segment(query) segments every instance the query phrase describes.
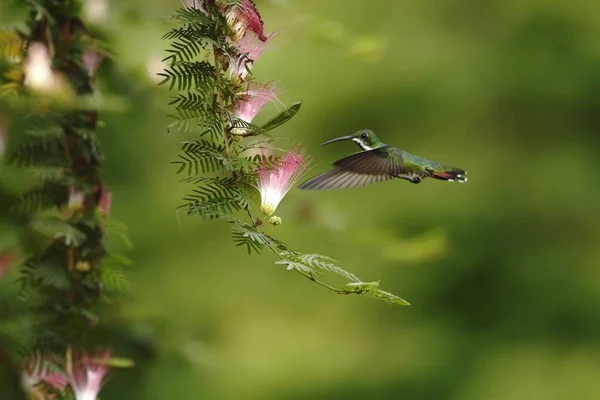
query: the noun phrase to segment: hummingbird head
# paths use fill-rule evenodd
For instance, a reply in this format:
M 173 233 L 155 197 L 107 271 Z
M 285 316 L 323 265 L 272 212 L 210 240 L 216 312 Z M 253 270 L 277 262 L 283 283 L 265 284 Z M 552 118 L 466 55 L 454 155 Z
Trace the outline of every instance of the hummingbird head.
M 364 129 L 357 132 L 352 135 L 344 136 L 330 140 L 321 145 L 326 145 L 335 141 L 350 140 L 356 143 L 360 147 L 364 150 L 370 150 L 379 147 L 383 144 L 371 130 Z

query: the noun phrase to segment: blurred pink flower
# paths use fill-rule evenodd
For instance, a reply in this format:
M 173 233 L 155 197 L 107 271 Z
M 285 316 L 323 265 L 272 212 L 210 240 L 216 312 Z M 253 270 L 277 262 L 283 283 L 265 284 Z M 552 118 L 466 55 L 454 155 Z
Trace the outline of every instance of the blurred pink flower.
M 1 278 L 5 275 L 9 268 L 15 257 L 13 253 L 9 251 L 4 250 L 0 250 L 0 278 Z
M 284 197 L 296 182 L 301 178 L 310 163 L 302 151 L 292 150 L 286 154 L 274 168 L 269 169 L 264 165 L 259 168 L 258 173 L 258 189 L 261 195 L 261 211 L 267 216 L 271 216 L 276 211 L 277 207 Z
M 83 207 L 84 199 L 84 194 L 82 191 L 72 188 L 74 187 L 69 187 L 68 191 L 69 193 L 68 202 L 67 207 L 72 210 L 73 209 L 78 209 L 82 207 Z
M 4 130 L 0 125 L 0 156 L 2 156 L 5 151 L 6 147 L 6 135 Z
M 275 101 L 277 97 L 276 89 L 274 83 L 266 84 L 262 84 L 252 81 L 248 83 L 247 90 L 239 95 L 239 99 L 234 112 L 235 117 L 247 123 L 251 123 L 254 118 L 260 111 L 264 105 L 271 101 Z
M 96 51 L 91 49 L 85 49 L 82 58 L 83 63 L 90 77 L 94 75 L 97 69 L 101 63 L 104 57 L 103 55 Z
M 86 0 L 84 3 L 83 14 L 88 22 L 98 24 L 103 23 L 107 21 L 109 17 L 109 4 L 108 0 Z
M 98 205 L 98 209 L 101 213 L 101 214 L 105 216 L 109 216 L 110 214 L 111 207 L 112 201 L 112 194 L 110 190 L 106 189 L 104 189 Z
M 235 44 L 240 54 L 231 61 L 230 65 L 230 73 L 232 77 L 236 76 L 244 80 L 248 74 L 248 71 L 262 54 L 272 38 L 276 35 L 272 33 L 267 36 L 265 41 L 261 41 L 255 34 L 247 34 Z
M 34 394 L 39 394 L 42 389 L 37 386 L 42 382 L 43 382 L 54 390 L 61 392 L 64 390 L 68 383 L 67 377 L 61 372 L 55 370 L 51 370 L 50 365 L 52 361 L 52 356 L 36 354 L 36 355 L 31 356 L 24 366 L 22 371 L 21 380 L 22 385 L 27 392 Z
M 69 380 L 74 393 L 76 400 L 96 400 L 97 396 L 101 389 L 103 380 L 108 370 L 107 366 L 98 361 L 104 361 L 110 359 L 111 355 L 110 350 L 105 350 L 96 354 L 95 357 L 89 357 L 87 353 L 82 353 L 78 360 L 74 361 L 73 370 Z
M 52 59 L 48 47 L 44 44 L 40 42 L 34 42 L 29 45 L 27 57 L 24 67 L 25 76 L 24 83 L 25 85 L 34 89 L 45 91 L 56 89 L 58 83 L 54 72 L 52 69 Z
M 266 42 L 267 38 L 264 34 L 264 26 L 257 8 L 251 0 L 240 0 L 240 4 L 226 5 L 223 10 L 223 13 L 230 28 L 234 34 L 233 39 L 236 41 L 245 36 L 246 32 L 251 31 L 257 34 L 259 40 Z

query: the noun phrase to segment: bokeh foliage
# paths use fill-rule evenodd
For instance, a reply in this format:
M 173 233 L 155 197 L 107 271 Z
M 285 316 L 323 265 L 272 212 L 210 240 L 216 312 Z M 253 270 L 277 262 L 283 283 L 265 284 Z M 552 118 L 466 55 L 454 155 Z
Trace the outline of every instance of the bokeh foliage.
M 353 149 L 346 147 L 320 149 L 321 141 L 362 128 L 372 128 L 384 141 L 433 159 L 466 167 L 471 180 L 460 186 L 429 181 L 417 186 L 395 181 L 350 192 L 317 194 L 292 191 L 280 210 L 289 227 L 281 226 L 281 238 L 344 261 L 356 274 L 381 277 L 390 289 L 410 299 L 413 307 L 400 309 L 317 291 L 279 267 L 265 268 L 264 260 L 229 251 L 228 226 L 219 231 L 177 216 L 173 210 L 187 190 L 174 182 L 169 162 L 182 137 L 166 133 L 168 92 L 156 89 L 147 76 L 147 61 L 162 58 L 160 37 L 171 25 L 160 17 L 171 14 L 178 4 L 162 1 L 112 2 L 111 18 L 101 27 L 115 43 L 122 71 L 108 64 L 101 72 L 118 101 L 104 117 L 107 128 L 99 138 L 107 156 L 106 178 L 114 192 L 114 215 L 131 227 L 134 290 L 118 318 L 129 320 L 140 343 L 151 343 L 152 355 L 135 369 L 118 375 L 108 384 L 104 397 L 158 399 L 177 397 L 288 399 L 384 398 L 435 399 L 595 398 L 599 390 L 600 316 L 599 188 L 594 184 L 600 170 L 597 102 L 600 89 L 600 19 L 595 2 L 579 0 L 568 2 L 518 0 L 481 2 L 473 0 L 359 3 L 290 0 L 258 3 L 270 29 L 282 29 L 281 36 L 254 71 L 260 77 L 278 76 L 285 89 L 284 103 L 303 99 L 303 111 L 286 126 L 286 137 L 306 143 L 313 157 L 324 162 L 315 172 Z M 1 299 L 11 287 L 6 278 L 0 282 Z

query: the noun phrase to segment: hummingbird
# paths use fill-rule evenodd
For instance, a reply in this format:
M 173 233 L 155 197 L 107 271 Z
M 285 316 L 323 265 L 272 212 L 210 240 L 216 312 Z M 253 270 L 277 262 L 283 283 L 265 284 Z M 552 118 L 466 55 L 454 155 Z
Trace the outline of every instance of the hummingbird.
M 419 183 L 427 177 L 451 182 L 455 181 L 463 183 L 467 181 L 466 170 L 440 164 L 412 154 L 384 143 L 371 130 L 363 129 L 351 135 L 340 137 L 324 142 L 322 146 L 339 141 L 350 140 L 356 143 L 363 151 L 352 154 L 333 162 L 333 169 L 316 176 L 302 183 L 298 188 L 305 190 L 322 190 L 360 187 L 397 178 L 403 179 L 415 184 Z

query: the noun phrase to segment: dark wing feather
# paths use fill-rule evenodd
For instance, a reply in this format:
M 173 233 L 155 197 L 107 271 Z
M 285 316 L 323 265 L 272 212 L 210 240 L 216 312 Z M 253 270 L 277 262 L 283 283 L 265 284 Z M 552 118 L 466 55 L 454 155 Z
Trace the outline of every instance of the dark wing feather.
M 402 172 L 402 159 L 398 150 L 389 148 L 388 146 L 378 148 L 352 154 L 334 162 L 334 169 L 323 173 L 306 181 L 299 186 L 299 189 L 310 190 L 319 190 L 352 188 L 365 186 L 373 183 L 386 181 L 391 179 Z
M 402 158 L 399 151 L 389 146 L 385 146 L 374 149 L 360 152 L 349 155 L 333 163 L 334 166 L 344 170 L 355 172 L 360 174 L 375 175 L 397 175 L 402 173 Z
M 319 190 L 338 189 L 362 187 L 373 183 L 386 181 L 394 178 L 390 175 L 372 175 L 360 174 L 340 169 L 336 169 L 327 171 L 308 180 L 300 185 L 298 189 L 309 190 Z

